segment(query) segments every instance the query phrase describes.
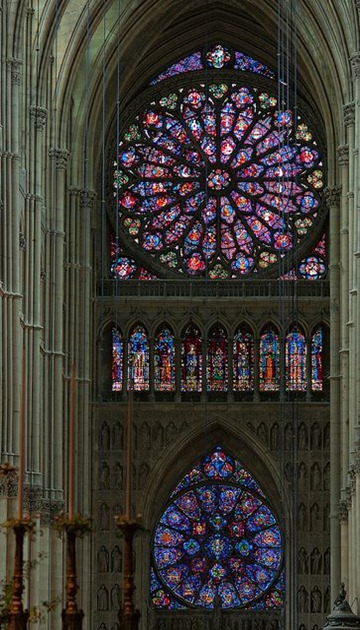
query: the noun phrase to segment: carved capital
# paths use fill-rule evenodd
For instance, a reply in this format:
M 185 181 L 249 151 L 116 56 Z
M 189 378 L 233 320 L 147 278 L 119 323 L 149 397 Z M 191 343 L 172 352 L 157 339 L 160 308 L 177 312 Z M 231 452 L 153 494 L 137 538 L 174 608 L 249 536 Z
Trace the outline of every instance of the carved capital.
M 356 51 L 350 58 L 351 65 L 353 69 L 353 76 L 356 78 L 360 78 L 360 53 Z
M 355 123 L 355 106 L 354 102 L 352 102 L 344 106 L 344 122 L 346 126 L 354 125 Z
M 21 84 L 20 83 L 20 70 L 22 63 L 20 60 L 13 58 L 8 58 L 7 60 L 7 64 L 10 70 L 11 76 L 11 80 L 12 84 L 17 85 Z
M 339 162 L 340 166 L 348 166 L 349 162 L 349 149 L 348 145 L 343 145 L 338 147 L 338 154 Z
M 48 113 L 47 109 L 39 106 L 31 106 L 29 109 L 31 118 L 32 118 L 35 129 L 40 130 L 38 131 L 43 131 L 44 128 L 47 120 Z
M 49 155 L 51 159 L 55 160 L 56 164 L 56 169 L 58 170 L 65 171 L 67 167 L 70 156 L 70 152 L 64 149 L 57 148 L 53 148 L 49 150 Z
M 341 186 L 337 186 L 333 185 L 335 186 L 330 186 L 326 188 L 324 192 L 326 197 L 327 205 L 330 207 L 339 206 L 340 204 L 341 190 Z

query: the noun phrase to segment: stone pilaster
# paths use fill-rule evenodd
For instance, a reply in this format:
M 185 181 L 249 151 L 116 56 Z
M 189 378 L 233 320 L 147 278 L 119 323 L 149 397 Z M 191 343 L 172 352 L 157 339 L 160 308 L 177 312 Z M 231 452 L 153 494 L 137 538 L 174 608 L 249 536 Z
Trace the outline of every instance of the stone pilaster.
M 330 394 L 331 398 L 330 415 L 330 447 L 332 470 L 330 492 L 330 522 L 331 558 L 332 567 L 331 582 L 332 597 L 335 597 L 340 579 L 341 562 L 340 547 L 340 529 L 338 517 L 338 505 L 340 498 L 340 384 L 339 380 L 340 372 L 340 249 L 339 241 L 340 223 L 340 209 L 341 189 L 338 185 L 326 188 L 325 194 L 330 213 L 330 262 L 329 266 L 330 280 L 330 323 L 332 334 L 330 357 Z

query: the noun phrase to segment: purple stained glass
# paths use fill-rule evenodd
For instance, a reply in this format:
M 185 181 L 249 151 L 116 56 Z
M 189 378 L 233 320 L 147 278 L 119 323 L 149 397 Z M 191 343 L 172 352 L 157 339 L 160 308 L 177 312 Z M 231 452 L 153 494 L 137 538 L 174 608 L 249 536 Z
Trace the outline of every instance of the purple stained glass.
M 312 336 L 311 349 L 311 387 L 312 391 L 317 392 L 323 392 L 323 329 L 320 325 Z
M 265 392 L 278 391 L 280 384 L 280 349 L 279 336 L 272 327 L 267 327 L 261 335 L 260 338 L 260 353 L 259 376 L 259 390 Z
M 175 348 L 174 335 L 167 327 L 163 327 L 157 334 L 155 339 L 154 362 L 154 383 L 156 391 L 174 391 L 175 387 Z
M 123 385 L 123 340 L 121 335 L 119 331 L 114 327 L 112 330 L 112 391 L 122 391 Z
M 163 269 L 179 275 L 207 276 L 213 279 L 258 276 L 265 271 L 277 272 L 279 261 L 307 239 L 321 207 L 320 191 L 323 186 L 323 168 L 318 147 L 311 133 L 298 134 L 296 125 L 305 125 L 289 111 L 279 112 L 275 98 L 255 87 L 221 83 L 206 91 L 202 84 L 194 83 L 191 87 L 177 88 L 167 97 L 159 96 L 132 121 L 124 135 L 120 138 L 114 185 L 119 216 L 119 228 L 124 232 L 135 259 L 145 251 Z M 317 251 L 299 270 L 301 276 L 319 278 L 324 272 L 321 256 Z M 136 276 L 131 257 L 114 265 L 113 273 L 121 277 Z M 207 52 L 214 53 L 211 63 L 228 64 L 226 47 L 214 47 Z
M 129 386 L 136 391 L 145 391 L 149 389 L 149 341 L 145 329 L 140 325 L 135 327 L 129 338 L 128 349 L 129 379 Z
M 286 387 L 288 391 L 300 391 L 305 392 L 307 385 L 307 349 L 305 337 L 303 333 L 299 328 L 296 327 L 290 331 L 286 337 L 285 352 L 286 382 Z
M 203 65 L 201 56 L 201 52 L 195 52 L 176 63 L 172 65 L 166 70 L 160 74 L 155 79 L 150 82 L 150 85 L 154 85 L 166 79 L 176 75 L 196 70 L 200 70 L 203 69 Z
M 201 460 L 183 480 L 172 495 L 172 501 L 165 511 L 155 529 L 153 539 L 153 566 L 151 576 L 151 603 L 157 608 L 184 607 L 213 608 L 216 596 L 220 598 L 222 608 L 269 609 L 282 605 L 284 599 L 285 585 L 283 577 L 283 539 L 275 517 L 257 483 L 247 471 L 242 477 L 245 487 L 237 482 L 236 471 L 245 470 L 242 465 L 218 445 Z M 203 478 L 199 476 L 201 470 L 205 472 Z

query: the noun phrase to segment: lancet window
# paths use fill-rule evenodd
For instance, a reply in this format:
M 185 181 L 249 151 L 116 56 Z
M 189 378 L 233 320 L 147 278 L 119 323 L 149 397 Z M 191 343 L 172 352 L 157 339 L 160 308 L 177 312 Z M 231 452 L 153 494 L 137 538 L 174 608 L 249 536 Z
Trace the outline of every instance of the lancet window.
M 251 329 L 245 325 L 241 325 L 235 333 L 233 343 L 233 387 L 234 391 L 247 392 L 253 390 L 254 384 L 254 338 Z
M 183 392 L 201 392 L 202 388 L 202 372 L 203 368 L 202 345 L 202 338 L 199 329 L 193 324 L 189 324 L 184 332 L 181 350 L 181 388 Z
M 306 391 L 307 387 L 307 376 L 306 372 L 307 368 L 307 348 L 304 334 L 299 327 L 294 327 L 288 334 L 286 337 L 285 356 L 286 380 L 286 388 L 290 391 Z
M 154 363 L 154 381 L 155 391 L 170 392 L 175 390 L 175 347 L 174 336 L 170 329 L 165 324 L 158 332 L 155 338 Z
M 207 357 L 207 387 L 208 391 L 227 391 L 228 387 L 228 344 L 226 332 L 223 327 L 217 324 L 213 327 L 209 333 L 207 346 L 208 350 Z
M 147 334 L 144 327 L 137 325 L 130 334 L 128 348 L 128 361 L 129 387 L 135 391 L 145 391 L 149 389 L 149 342 Z
M 260 350 L 259 373 L 259 391 L 270 392 L 278 391 L 280 386 L 280 351 L 279 336 L 274 327 L 269 325 L 263 331 L 260 337 Z

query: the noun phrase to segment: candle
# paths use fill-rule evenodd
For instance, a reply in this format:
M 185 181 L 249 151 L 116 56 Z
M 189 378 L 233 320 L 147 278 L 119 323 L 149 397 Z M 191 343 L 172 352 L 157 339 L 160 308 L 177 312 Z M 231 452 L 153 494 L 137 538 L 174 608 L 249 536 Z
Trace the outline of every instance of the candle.
M 18 517 L 21 521 L 23 514 L 23 496 L 24 470 L 25 448 L 25 343 L 22 350 L 21 380 L 20 414 L 19 455 L 18 484 Z
M 125 512 L 127 519 L 131 519 L 131 492 L 132 470 L 132 432 L 133 410 L 132 406 L 133 404 L 133 394 L 132 390 L 131 383 L 129 383 L 128 398 L 128 410 L 127 433 L 127 441 L 126 464 L 126 475 L 125 498 L 125 505 L 126 507 Z
M 68 458 L 69 462 L 68 485 L 68 508 L 69 520 L 72 520 L 74 516 L 74 440 L 75 418 L 76 392 L 76 384 L 75 369 L 73 365 L 71 369 L 70 384 L 69 417 L 69 445 Z

